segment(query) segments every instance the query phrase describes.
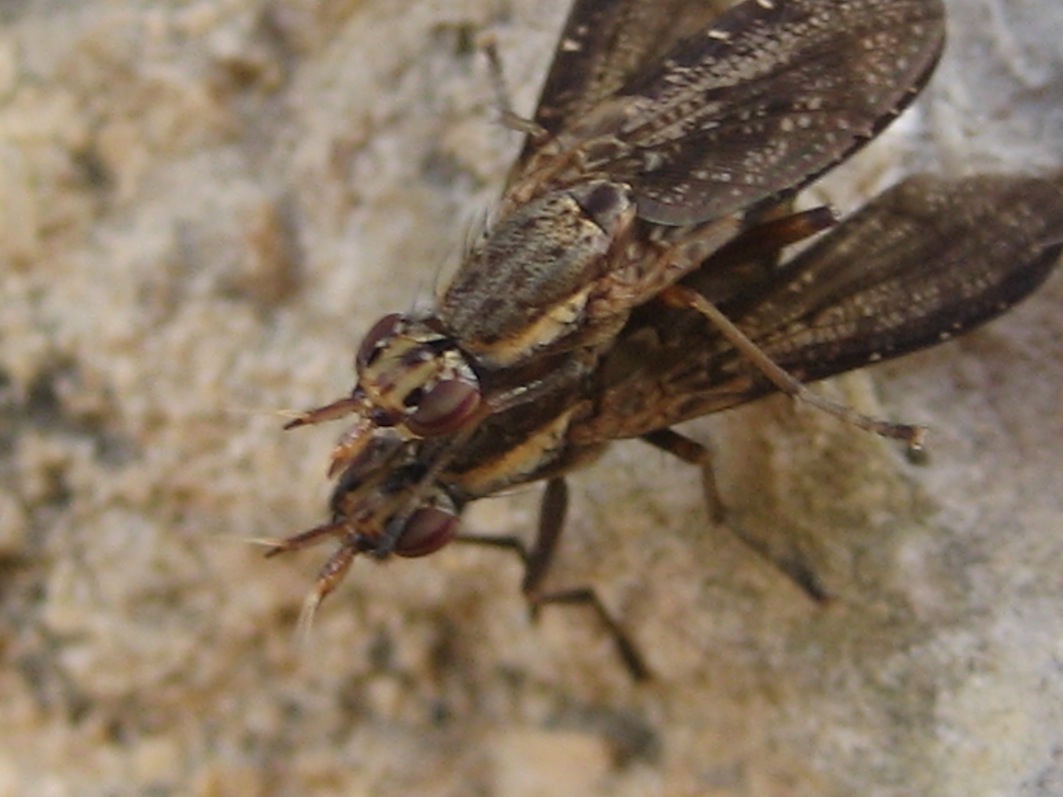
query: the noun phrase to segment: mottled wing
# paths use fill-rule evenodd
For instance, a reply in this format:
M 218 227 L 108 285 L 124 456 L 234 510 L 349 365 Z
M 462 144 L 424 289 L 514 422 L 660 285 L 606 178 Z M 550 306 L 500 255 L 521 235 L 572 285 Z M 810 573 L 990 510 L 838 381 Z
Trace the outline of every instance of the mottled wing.
M 1063 182 L 1022 177 L 984 176 L 954 181 L 918 175 L 884 193 L 785 266 L 768 284 L 754 286 L 724 309 L 773 361 L 803 381 L 812 381 L 935 344 L 997 316 L 1038 287 L 1057 264 L 1063 245 Z M 573 429 L 573 440 L 582 445 L 635 436 L 742 403 L 774 390 L 773 386 L 699 316 L 650 306 L 636 314 L 599 370 L 598 399 L 592 415 Z
M 689 224 L 724 216 L 801 187 L 868 141 L 911 101 L 933 70 L 944 43 L 944 6 L 937 0 L 747 0 L 724 13 L 710 27 L 681 39 L 656 66 L 632 77 L 613 98 L 589 114 L 602 116 L 602 130 L 614 138 L 614 146 L 601 163 L 588 165 L 632 184 L 641 217 L 660 224 Z
M 568 16 L 541 93 L 533 120 L 552 137 L 582 118 L 601 101 L 617 93 L 621 88 L 662 58 L 682 38 L 693 32 L 703 30 L 734 1 L 728 0 L 575 0 Z M 515 171 L 533 154 L 541 140 L 529 136 Z
M 740 324 L 770 356 L 805 379 L 815 379 L 929 346 L 996 317 L 1037 288 L 1057 263 L 1063 241 L 1063 184 L 1034 178 L 986 175 L 955 181 L 925 175 L 912 177 L 890 190 L 792 263 L 777 284 L 738 318 Z

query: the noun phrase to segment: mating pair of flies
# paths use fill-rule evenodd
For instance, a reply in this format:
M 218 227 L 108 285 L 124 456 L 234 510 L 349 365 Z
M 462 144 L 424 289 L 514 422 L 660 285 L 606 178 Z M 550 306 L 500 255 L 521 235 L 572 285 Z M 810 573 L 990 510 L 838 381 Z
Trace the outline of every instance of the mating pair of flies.
M 299 415 L 288 427 L 353 416 L 332 452 L 329 474 L 337 478 L 327 523 L 273 545 L 271 555 L 334 539 L 339 542 L 307 603 L 307 615 L 336 586 L 357 555 L 414 557 L 433 553 L 458 536 L 460 511 L 471 501 L 517 485 L 546 480 L 538 536 L 530 548 L 511 538 L 471 538 L 513 549 L 525 560 L 524 591 L 534 608 L 549 603 L 586 603 L 598 612 L 635 677 L 648 674 L 638 651 L 589 588 L 544 593 L 542 585 L 565 520 L 565 474 L 594 460 L 612 440 L 638 437 L 701 467 L 712 510 L 722 520 L 706 449 L 669 428 L 780 390 L 872 431 L 919 446 L 923 429 L 869 418 L 808 391 L 806 383 L 943 341 L 1003 312 L 1045 280 L 1063 250 L 1063 179 L 999 176 L 946 179 L 925 175 L 906 179 L 839 224 L 827 208 L 796 212 L 790 201 L 799 190 L 869 142 L 914 99 L 934 70 L 946 37 L 942 0 L 574 0 L 533 120 L 510 120 L 527 135 L 489 227 L 473 245 L 433 308 L 421 314 L 390 314 L 374 325 L 356 354 L 357 383 L 349 397 Z M 787 246 L 819 235 L 798 254 L 789 256 Z M 806 573 L 792 572 L 814 594 L 818 587 Z

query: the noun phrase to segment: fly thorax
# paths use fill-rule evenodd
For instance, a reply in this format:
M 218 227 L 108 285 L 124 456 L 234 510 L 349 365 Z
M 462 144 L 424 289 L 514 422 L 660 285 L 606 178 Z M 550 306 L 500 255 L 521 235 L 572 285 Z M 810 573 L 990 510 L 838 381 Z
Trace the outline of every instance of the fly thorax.
M 428 319 L 415 319 L 398 313 L 382 318 L 370 331 L 361 345 L 356 360 L 359 380 L 357 389 L 371 408 L 372 419 L 378 426 L 402 426 L 414 437 L 431 437 L 457 431 L 474 417 L 480 404 L 481 396 L 478 377 L 453 339 Z
M 635 209 L 627 185 L 595 178 L 547 194 L 532 201 L 504 219 L 472 251 L 443 297 L 439 315 L 446 327 L 478 361 L 494 368 L 512 365 L 529 359 L 533 354 L 579 332 L 586 318 L 585 308 L 599 281 L 610 272 L 609 254 L 634 219 Z

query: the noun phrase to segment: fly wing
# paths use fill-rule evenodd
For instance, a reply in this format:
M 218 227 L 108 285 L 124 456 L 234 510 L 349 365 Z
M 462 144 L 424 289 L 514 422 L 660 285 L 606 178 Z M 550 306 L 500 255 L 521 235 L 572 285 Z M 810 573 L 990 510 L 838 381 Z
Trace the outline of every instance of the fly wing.
M 1063 245 L 1063 183 L 1034 178 L 986 175 L 955 181 L 925 175 L 912 177 L 890 190 L 791 263 L 784 276 L 763 296 L 745 300 L 752 305 L 737 321 L 771 357 L 808 381 L 923 348 L 964 332 L 999 315 L 1037 288 L 1056 265 Z
M 729 6 L 733 0 L 590 0 L 575 0 L 567 19 L 541 94 L 534 120 L 552 138 L 573 121 L 583 118 L 595 105 L 618 92 L 622 87 L 663 57 L 680 39 L 692 32 L 703 30 Z M 516 169 L 533 154 L 540 139 L 529 137 Z
M 601 164 L 587 164 L 633 186 L 640 217 L 664 225 L 684 225 L 721 217 L 800 188 L 870 140 L 912 100 L 932 72 L 945 42 L 944 9 L 941 0 L 747 0 L 721 15 L 711 25 L 679 40 L 654 67 L 633 75 L 615 96 L 587 114 L 602 119 L 599 135 L 614 139 Z
M 1063 247 L 1063 181 L 1022 177 L 982 176 L 956 181 L 918 175 L 889 190 L 783 267 L 780 273 L 722 308 L 773 361 L 802 381 L 813 381 L 935 344 L 994 318 L 1037 288 L 1057 264 Z M 582 445 L 638 436 L 682 421 L 744 403 L 775 389 L 701 317 L 651 305 L 638 311 L 598 370 L 594 408 L 571 431 L 572 442 Z

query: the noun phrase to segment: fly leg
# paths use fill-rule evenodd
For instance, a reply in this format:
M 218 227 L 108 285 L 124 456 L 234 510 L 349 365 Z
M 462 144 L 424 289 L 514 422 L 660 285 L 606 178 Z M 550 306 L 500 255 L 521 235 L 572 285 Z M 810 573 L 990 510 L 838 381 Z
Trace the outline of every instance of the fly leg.
M 547 131 L 533 120 L 522 117 L 513 110 L 510 91 L 506 83 L 502 62 L 498 51 L 497 42 L 493 36 L 485 35 L 480 38 L 478 44 L 487 59 L 490 76 L 497 106 L 499 110 L 501 123 L 512 130 L 526 134 L 533 140 L 540 142 L 546 139 L 548 135 Z
M 759 346 L 748 337 L 715 306 L 694 290 L 674 284 L 660 293 L 661 299 L 672 306 L 694 310 L 708 319 L 729 342 L 762 374 L 779 390 L 806 404 L 860 428 L 884 437 L 902 440 L 913 452 L 922 450 L 926 433 L 925 427 L 898 423 L 868 416 L 816 393 L 775 363 Z
M 666 427 L 643 435 L 642 440 L 700 469 L 705 500 L 710 518 L 715 525 L 722 525 L 732 530 L 736 537 L 788 577 L 816 602 L 826 604 L 832 597 L 811 567 L 797 555 L 782 553 L 747 531 L 731 517 L 718 489 L 710 450 L 705 446 Z
M 588 607 L 595 613 L 612 639 L 625 666 L 636 681 L 648 680 L 650 671 L 633 641 L 629 638 L 620 624 L 610 613 L 592 587 L 586 586 L 543 592 L 542 587 L 558 546 L 567 511 L 568 487 L 562 478 L 549 479 L 543 495 L 537 538 L 530 549 L 520 538 L 508 536 L 461 535 L 458 541 L 501 548 L 515 552 L 521 559 L 525 567 L 522 588 L 534 619 L 542 607 L 549 604 L 580 605 Z

